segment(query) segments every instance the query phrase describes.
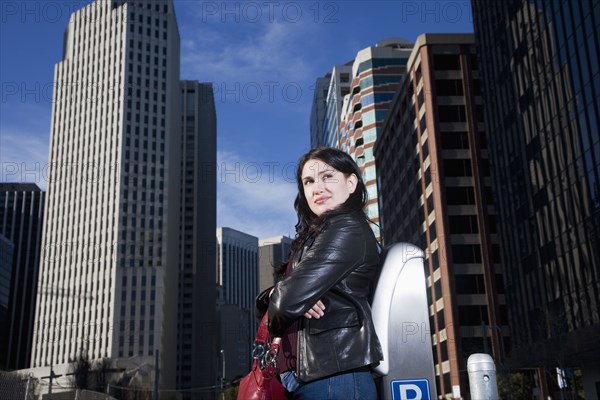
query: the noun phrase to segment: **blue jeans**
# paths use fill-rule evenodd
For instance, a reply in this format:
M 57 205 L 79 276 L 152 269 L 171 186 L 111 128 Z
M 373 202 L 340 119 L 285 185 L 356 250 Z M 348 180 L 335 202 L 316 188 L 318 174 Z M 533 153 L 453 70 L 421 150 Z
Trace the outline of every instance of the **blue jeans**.
M 377 400 L 377 393 L 374 381 L 371 373 L 367 370 L 354 370 L 318 380 L 306 383 L 301 382 L 296 379 L 293 373 L 289 372 L 282 374 L 281 379 L 285 388 L 292 393 L 294 400 Z

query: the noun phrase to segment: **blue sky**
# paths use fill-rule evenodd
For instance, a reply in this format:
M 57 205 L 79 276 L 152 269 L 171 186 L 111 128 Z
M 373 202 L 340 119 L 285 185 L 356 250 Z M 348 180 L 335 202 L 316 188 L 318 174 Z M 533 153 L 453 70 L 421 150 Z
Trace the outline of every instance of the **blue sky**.
M 399 37 L 414 41 L 421 33 L 465 33 L 474 30 L 469 0 L 450 1 L 260 1 L 238 2 L 174 0 L 181 38 L 181 78 L 214 83 L 217 114 L 218 184 L 217 223 L 263 238 L 283 234 L 293 237 L 296 220 L 292 205 L 295 193 L 294 172 L 297 159 L 309 149 L 309 119 L 315 79 L 322 76 L 334 66 L 352 60 L 358 51 L 386 38 Z M 46 188 L 54 64 L 61 60 L 63 34 L 71 12 L 92 2 L 80 0 L 37 1 L 27 0 L 3 0 L 0 4 L 0 181 L 29 181 Z

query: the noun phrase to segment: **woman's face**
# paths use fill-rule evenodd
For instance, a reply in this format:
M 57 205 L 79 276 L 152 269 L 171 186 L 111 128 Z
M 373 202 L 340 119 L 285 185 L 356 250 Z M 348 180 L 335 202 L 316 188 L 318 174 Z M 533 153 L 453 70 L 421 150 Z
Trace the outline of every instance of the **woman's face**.
M 358 179 L 354 173 L 347 177 L 341 172 L 337 170 L 320 160 L 316 159 L 311 159 L 306 162 L 302 169 L 301 179 L 305 197 L 309 206 L 313 213 L 319 216 L 326 211 L 332 210 L 344 203 L 355 190 L 357 185 Z

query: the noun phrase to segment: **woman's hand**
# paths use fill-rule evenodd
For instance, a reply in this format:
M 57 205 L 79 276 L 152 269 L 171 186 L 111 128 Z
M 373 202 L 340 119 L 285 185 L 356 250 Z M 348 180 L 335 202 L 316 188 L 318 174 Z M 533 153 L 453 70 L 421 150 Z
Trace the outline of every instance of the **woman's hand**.
M 311 318 L 317 319 L 321 318 L 324 314 L 325 307 L 321 300 L 318 300 L 316 304 L 312 306 L 312 308 L 305 313 L 304 317 L 308 319 L 313 319 Z

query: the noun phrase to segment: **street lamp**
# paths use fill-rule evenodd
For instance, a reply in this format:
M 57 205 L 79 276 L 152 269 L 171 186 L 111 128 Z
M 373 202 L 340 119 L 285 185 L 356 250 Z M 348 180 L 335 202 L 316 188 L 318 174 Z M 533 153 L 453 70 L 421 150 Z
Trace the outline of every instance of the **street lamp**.
M 221 380 L 220 384 L 221 390 L 221 395 L 224 400 L 225 396 L 223 389 L 224 388 L 226 379 L 225 378 L 226 369 L 225 362 L 225 351 L 224 349 L 220 349 L 220 355 L 222 359 L 222 363 Z
M 488 353 L 487 344 L 488 330 L 493 329 L 497 331 L 498 337 L 500 355 L 499 353 L 498 355 L 499 360 L 503 362 L 506 356 L 503 340 L 503 334 L 502 329 L 500 326 L 493 324 L 487 324 L 482 321 L 482 333 L 483 339 L 484 353 Z M 492 347 L 492 354 L 494 353 L 494 349 Z M 492 337 L 492 333 L 490 333 L 490 337 Z
M 225 357 L 225 351 L 224 349 L 220 349 L 220 353 L 222 360 L 222 365 L 221 384 L 221 388 L 223 388 L 226 380 L 225 376 L 226 372 Z

